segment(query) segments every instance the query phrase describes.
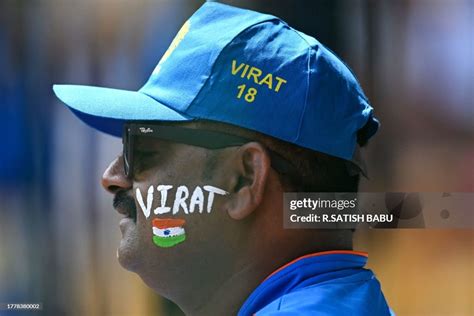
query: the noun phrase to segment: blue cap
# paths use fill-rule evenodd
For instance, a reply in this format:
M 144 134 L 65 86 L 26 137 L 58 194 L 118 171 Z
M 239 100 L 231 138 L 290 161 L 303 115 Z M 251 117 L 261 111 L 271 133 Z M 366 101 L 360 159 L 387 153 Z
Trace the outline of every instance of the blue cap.
M 356 79 L 348 67 L 333 53 L 315 39 L 292 28 L 277 17 L 213 2 L 207 2 L 186 21 L 144 86 L 138 92 L 90 86 L 68 85 L 53 85 L 54 93 L 81 119 L 93 127 L 112 135 L 121 136 L 123 123 L 127 121 L 139 120 L 176 121 L 209 120 L 227 123 L 255 131 L 304 147 L 348 160 L 352 159 L 356 146 L 358 133 L 368 140 L 376 131 L 379 124 L 372 114 L 373 110 Z

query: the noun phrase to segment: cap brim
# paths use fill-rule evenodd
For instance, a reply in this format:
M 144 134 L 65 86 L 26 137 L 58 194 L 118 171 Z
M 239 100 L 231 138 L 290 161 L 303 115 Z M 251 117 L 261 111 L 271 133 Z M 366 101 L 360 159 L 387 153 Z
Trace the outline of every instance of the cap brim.
M 54 94 L 63 102 L 83 121 L 94 128 L 111 135 L 121 137 L 124 122 L 129 121 L 146 121 L 150 120 L 163 121 L 188 121 L 193 119 L 180 113 L 140 92 L 81 85 L 53 85 Z

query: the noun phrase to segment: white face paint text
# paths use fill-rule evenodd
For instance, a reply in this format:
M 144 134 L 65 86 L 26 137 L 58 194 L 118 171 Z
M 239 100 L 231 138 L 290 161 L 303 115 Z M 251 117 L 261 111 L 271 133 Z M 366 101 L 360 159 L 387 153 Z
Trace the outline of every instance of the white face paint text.
M 156 191 L 160 193 L 161 197 L 159 206 L 152 211 L 155 215 L 168 213 L 177 214 L 182 209 L 185 214 L 191 214 L 196 211 L 200 213 L 204 213 L 204 205 L 207 213 L 211 213 L 215 195 L 225 195 L 229 193 L 224 190 L 210 185 L 204 185 L 203 187 L 197 186 L 190 196 L 190 191 L 186 186 L 182 185 L 177 187 L 174 202 L 168 206 L 167 203 L 168 192 L 174 187 L 171 185 L 156 185 Z M 152 185 L 147 189 L 146 204 L 139 188 L 136 188 L 136 199 L 145 217 L 148 218 L 151 213 L 155 191 L 155 186 Z M 208 198 L 204 198 L 206 194 Z

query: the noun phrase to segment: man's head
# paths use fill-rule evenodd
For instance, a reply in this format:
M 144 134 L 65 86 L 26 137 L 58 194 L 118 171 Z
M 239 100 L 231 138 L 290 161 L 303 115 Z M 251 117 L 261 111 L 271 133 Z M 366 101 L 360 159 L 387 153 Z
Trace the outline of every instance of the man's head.
M 274 268 L 300 255 L 316 250 L 347 249 L 351 248 L 351 231 L 309 230 L 283 230 L 282 195 L 284 191 L 348 192 L 357 190 L 358 176 L 351 162 L 358 143 L 363 145 L 377 130 L 378 122 L 373 115 L 373 110 L 353 74 L 341 60 L 315 39 L 293 29 L 276 17 L 215 3 L 206 3 L 185 23 L 146 83 L 138 92 L 83 86 L 55 85 L 54 91 L 78 117 L 93 127 L 115 136 L 124 136 L 124 153 L 111 164 L 103 175 L 103 186 L 115 195 L 114 206 L 127 217 L 120 224 L 123 235 L 118 254 L 121 264 L 128 269 L 137 272 L 149 286 L 183 306 L 198 305 L 202 295 L 214 293 L 239 276 L 250 274 L 254 276 L 251 287 Z M 198 285 L 201 295 L 194 295 Z
M 191 123 L 164 124 L 167 126 L 181 127 L 198 132 L 203 130 L 239 136 L 249 141 L 244 144 L 216 149 L 210 149 L 153 137 L 147 135 L 133 136 L 133 165 L 129 166 L 131 177 L 125 175 L 123 155 L 114 160 L 104 174 L 102 183 L 106 189 L 115 195 L 114 204 L 118 211 L 132 218 L 123 220 L 120 224 L 123 236 L 118 251 L 118 259 L 124 267 L 138 273 L 148 285 L 164 295 L 178 301 L 190 297 L 187 289 L 194 290 L 196 285 L 202 285 L 202 291 L 211 290 L 246 267 L 264 265 L 278 256 L 293 257 L 310 251 L 351 248 L 351 231 L 283 230 L 283 191 L 309 190 L 321 192 L 340 191 L 357 191 L 358 175 L 350 175 L 346 162 L 340 159 L 304 149 L 259 133 L 224 124 L 205 121 Z M 153 223 L 137 200 L 137 188 L 145 201 L 150 187 L 154 187 L 151 212 L 162 205 L 162 195 L 155 189 L 160 185 L 172 186 L 166 193 L 166 206 L 173 208 L 178 186 L 187 186 L 187 197 L 174 215 L 171 211 L 165 216 L 185 220 L 186 240 L 175 247 L 163 248 L 153 243 Z M 210 207 L 205 186 L 212 186 L 227 191 L 226 195 L 216 195 Z M 197 189 L 203 192 L 203 211 L 199 211 L 199 202 L 191 213 L 193 192 Z M 158 131 L 163 124 L 157 123 L 153 125 Z

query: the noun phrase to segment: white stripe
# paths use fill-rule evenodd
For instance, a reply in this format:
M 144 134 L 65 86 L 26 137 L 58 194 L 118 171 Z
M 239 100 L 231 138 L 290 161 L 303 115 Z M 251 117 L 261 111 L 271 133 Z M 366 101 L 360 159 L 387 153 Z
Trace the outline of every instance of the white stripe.
M 180 227 L 169 227 L 164 229 L 156 228 L 158 227 L 153 227 L 153 231 L 154 235 L 161 237 L 170 237 L 175 236 L 182 235 L 185 233 L 184 228 Z M 169 233 L 165 235 L 165 231 L 169 231 Z

